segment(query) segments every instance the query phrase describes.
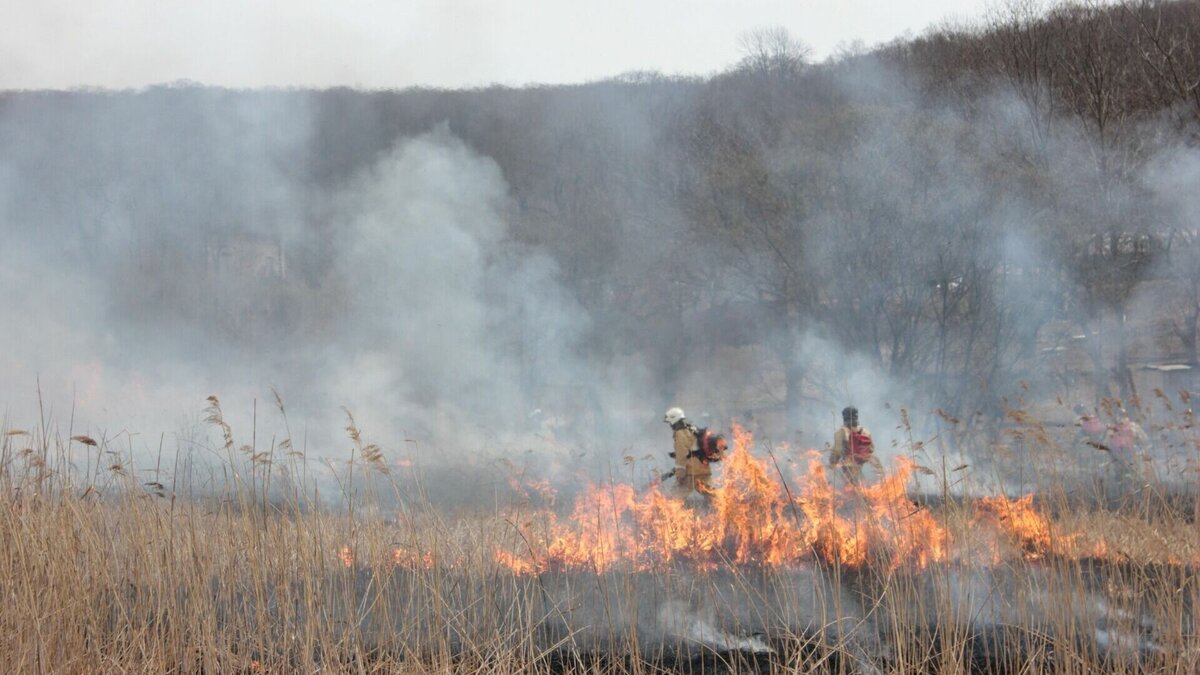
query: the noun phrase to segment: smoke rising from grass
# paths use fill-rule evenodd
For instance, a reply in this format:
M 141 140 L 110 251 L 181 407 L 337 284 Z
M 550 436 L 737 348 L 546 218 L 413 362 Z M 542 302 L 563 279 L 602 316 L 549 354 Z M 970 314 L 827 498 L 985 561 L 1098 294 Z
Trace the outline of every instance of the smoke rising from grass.
M 495 102 L 529 95 L 522 132 L 566 141 L 483 133 L 469 114 L 442 125 L 433 113 L 396 123 L 350 93 L 323 104 L 318 94 L 168 88 L 118 94 L 27 94 L 7 99 L 0 117 L 0 231 L 6 238 L 0 275 L 9 291 L 0 307 L 14 321 L 0 337 L 9 418 L 33 419 L 38 381 L 57 418 L 96 436 L 128 430 L 153 448 L 159 432 L 197 426 L 205 395 L 219 394 L 235 431 L 257 446 L 285 433 L 269 402 L 275 386 L 315 454 L 345 457 L 340 405 L 352 409 L 365 433 L 399 456 L 418 446 L 424 459 L 516 457 L 534 448 L 551 472 L 608 466 L 627 456 L 654 460 L 630 470 L 633 481 L 667 465 L 660 406 L 679 403 L 697 423 L 726 428 L 732 418 L 755 416 L 763 436 L 807 448 L 828 444 L 844 404 L 858 406 L 884 457 L 914 453 L 909 441 L 943 438 L 918 461 L 970 463 L 993 455 L 950 443 L 938 407 L 968 423 L 1000 419 L 1030 385 L 1041 400 L 1063 389 L 1044 346 L 1049 332 L 1078 333 L 1063 289 L 1084 281 L 1056 244 L 1108 205 L 1151 188 L 1162 199 L 1146 212 L 1191 213 L 1176 197 L 1192 151 L 1160 140 L 1163 151 L 1135 187 L 1100 196 L 1081 167 L 1096 149 L 1069 123 L 1041 146 L 1030 137 L 1022 101 L 1003 88 L 970 102 L 917 95 L 924 83 L 865 58 L 838 71 L 811 114 L 784 126 L 748 103 L 765 79 L 729 75 L 706 82 L 609 83 L 580 93 L 493 92 Z M 748 213 L 745 230 L 722 232 L 679 191 L 693 152 L 710 142 L 724 160 L 726 136 L 752 148 L 729 171 L 754 169 L 776 202 L 732 184 L 698 182 L 718 215 Z M 512 148 L 553 147 L 581 173 L 573 187 Z M 706 319 L 734 302 L 750 306 L 749 338 L 737 343 Z M 779 374 L 790 368 L 803 374 L 791 400 Z M 792 83 L 771 90 L 783 110 L 792 104 Z M 751 239 L 759 226 L 773 228 L 762 242 Z M 780 298 L 797 287 L 798 309 Z M 576 117 L 591 133 L 572 136 Z M 567 204 L 552 212 L 546 194 Z
M 338 210 L 349 220 L 339 266 L 347 287 L 348 303 L 336 346 L 326 355 L 336 365 L 340 355 L 351 357 L 348 366 L 335 369 L 334 396 L 388 426 L 420 437 L 451 439 L 479 448 L 493 436 L 519 431 L 532 407 L 522 383 L 542 380 L 547 372 L 559 377 L 586 377 L 587 371 L 571 352 L 588 325 L 586 314 L 560 288 L 555 263 L 541 252 L 520 250 L 506 241 L 507 186 L 496 163 L 477 155 L 444 129 L 402 143 L 337 196 Z
M 562 409 L 584 405 L 557 399 L 574 393 L 596 402 L 608 380 L 577 353 L 590 319 L 562 284 L 557 264 L 542 251 L 514 243 L 507 233 L 513 209 L 500 167 L 459 140 L 444 125 L 414 137 L 400 137 L 367 165 L 332 183 L 314 184 L 310 111 L 287 95 L 155 90 L 94 98 L 79 110 L 58 104 L 51 95 L 20 98 L 0 118 L 3 252 L 4 314 L 14 319 L 0 338 L 4 401 L 9 421 L 36 419 L 38 387 L 53 420 L 102 439 L 127 431 L 142 458 L 156 452 L 160 433 L 174 433 L 188 443 L 208 435 L 199 417 L 206 395 L 217 394 L 238 441 L 264 450 L 288 432 L 272 401 L 275 388 L 287 407 L 294 447 L 308 447 L 318 457 L 345 458 L 351 444 L 342 434 L 342 405 L 352 411 L 364 433 L 393 454 L 430 465 L 465 463 L 485 470 L 496 457 L 537 449 L 542 472 L 575 471 L 567 457 L 581 448 L 547 435 L 563 429 Z M 587 464 L 604 465 L 612 458 L 593 452 Z M 630 432 L 615 421 L 607 440 Z

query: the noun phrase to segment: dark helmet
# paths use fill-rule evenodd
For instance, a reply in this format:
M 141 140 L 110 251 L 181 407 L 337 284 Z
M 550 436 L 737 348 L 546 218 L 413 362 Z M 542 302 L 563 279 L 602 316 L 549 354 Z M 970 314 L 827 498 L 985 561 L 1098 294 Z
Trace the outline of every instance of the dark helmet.
M 852 406 L 848 406 L 842 410 L 842 415 L 844 423 L 853 426 L 857 426 L 858 414 L 858 409 Z

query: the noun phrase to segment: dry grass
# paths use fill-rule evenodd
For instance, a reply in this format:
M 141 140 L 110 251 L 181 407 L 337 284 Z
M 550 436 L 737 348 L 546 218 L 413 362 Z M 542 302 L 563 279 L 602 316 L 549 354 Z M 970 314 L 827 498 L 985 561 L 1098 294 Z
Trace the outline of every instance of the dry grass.
M 0 450 L 0 588 L 6 603 L 0 618 L 0 658 L 7 672 L 331 673 L 684 672 L 993 672 L 1038 673 L 1143 672 L 1192 673 L 1200 667 L 1194 612 L 1200 594 L 1194 574 L 1200 542 L 1191 514 L 1167 498 L 1167 490 L 1148 486 L 1114 509 L 1047 487 L 1039 496 L 1042 510 L 1053 515 L 1053 537 L 1071 537 L 1074 550 L 1091 551 L 1102 541 L 1107 559 L 1024 550 L 1021 540 L 1000 541 L 995 531 L 982 531 L 967 502 L 948 500 L 935 511 L 956 536 L 957 562 L 909 572 L 821 563 L 789 569 L 725 567 L 700 573 L 677 565 L 650 573 L 576 571 L 517 576 L 496 561 L 496 550 L 529 550 L 509 511 L 447 515 L 399 486 L 379 447 L 364 442 L 350 417 L 356 459 L 337 474 L 342 495 L 335 507 L 317 500 L 306 463 L 287 443 L 267 454 L 236 447 L 215 398 L 208 412 L 228 458 L 220 491 L 187 499 L 172 492 L 178 475 L 139 483 L 120 453 L 86 436 L 63 441 L 46 432 L 5 429 Z M 753 633 L 774 651 L 756 656 L 710 645 Z M 704 649 L 690 638 L 710 630 L 721 634 Z M 1007 548 L 999 560 L 993 556 L 998 541 Z

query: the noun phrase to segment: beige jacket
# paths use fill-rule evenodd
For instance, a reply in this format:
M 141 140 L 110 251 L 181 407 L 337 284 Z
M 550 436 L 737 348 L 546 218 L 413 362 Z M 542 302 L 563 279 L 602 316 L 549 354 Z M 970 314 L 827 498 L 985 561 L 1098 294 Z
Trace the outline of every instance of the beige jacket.
M 674 431 L 674 456 L 677 474 L 685 474 L 693 476 L 707 476 L 712 474 L 710 466 L 702 462 L 696 457 L 689 457 L 690 453 L 698 449 L 696 434 L 689 428 L 685 426 Z

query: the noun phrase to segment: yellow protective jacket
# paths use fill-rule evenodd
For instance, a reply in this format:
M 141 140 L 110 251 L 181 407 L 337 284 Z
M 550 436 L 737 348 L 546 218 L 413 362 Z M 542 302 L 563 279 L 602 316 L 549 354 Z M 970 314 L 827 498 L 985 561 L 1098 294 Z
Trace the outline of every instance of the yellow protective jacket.
M 692 476 L 709 476 L 712 472 L 710 466 L 701 461 L 698 457 L 689 457 L 689 454 L 698 449 L 696 433 L 689 426 L 684 426 L 674 431 L 674 457 L 677 474 L 684 474 Z

